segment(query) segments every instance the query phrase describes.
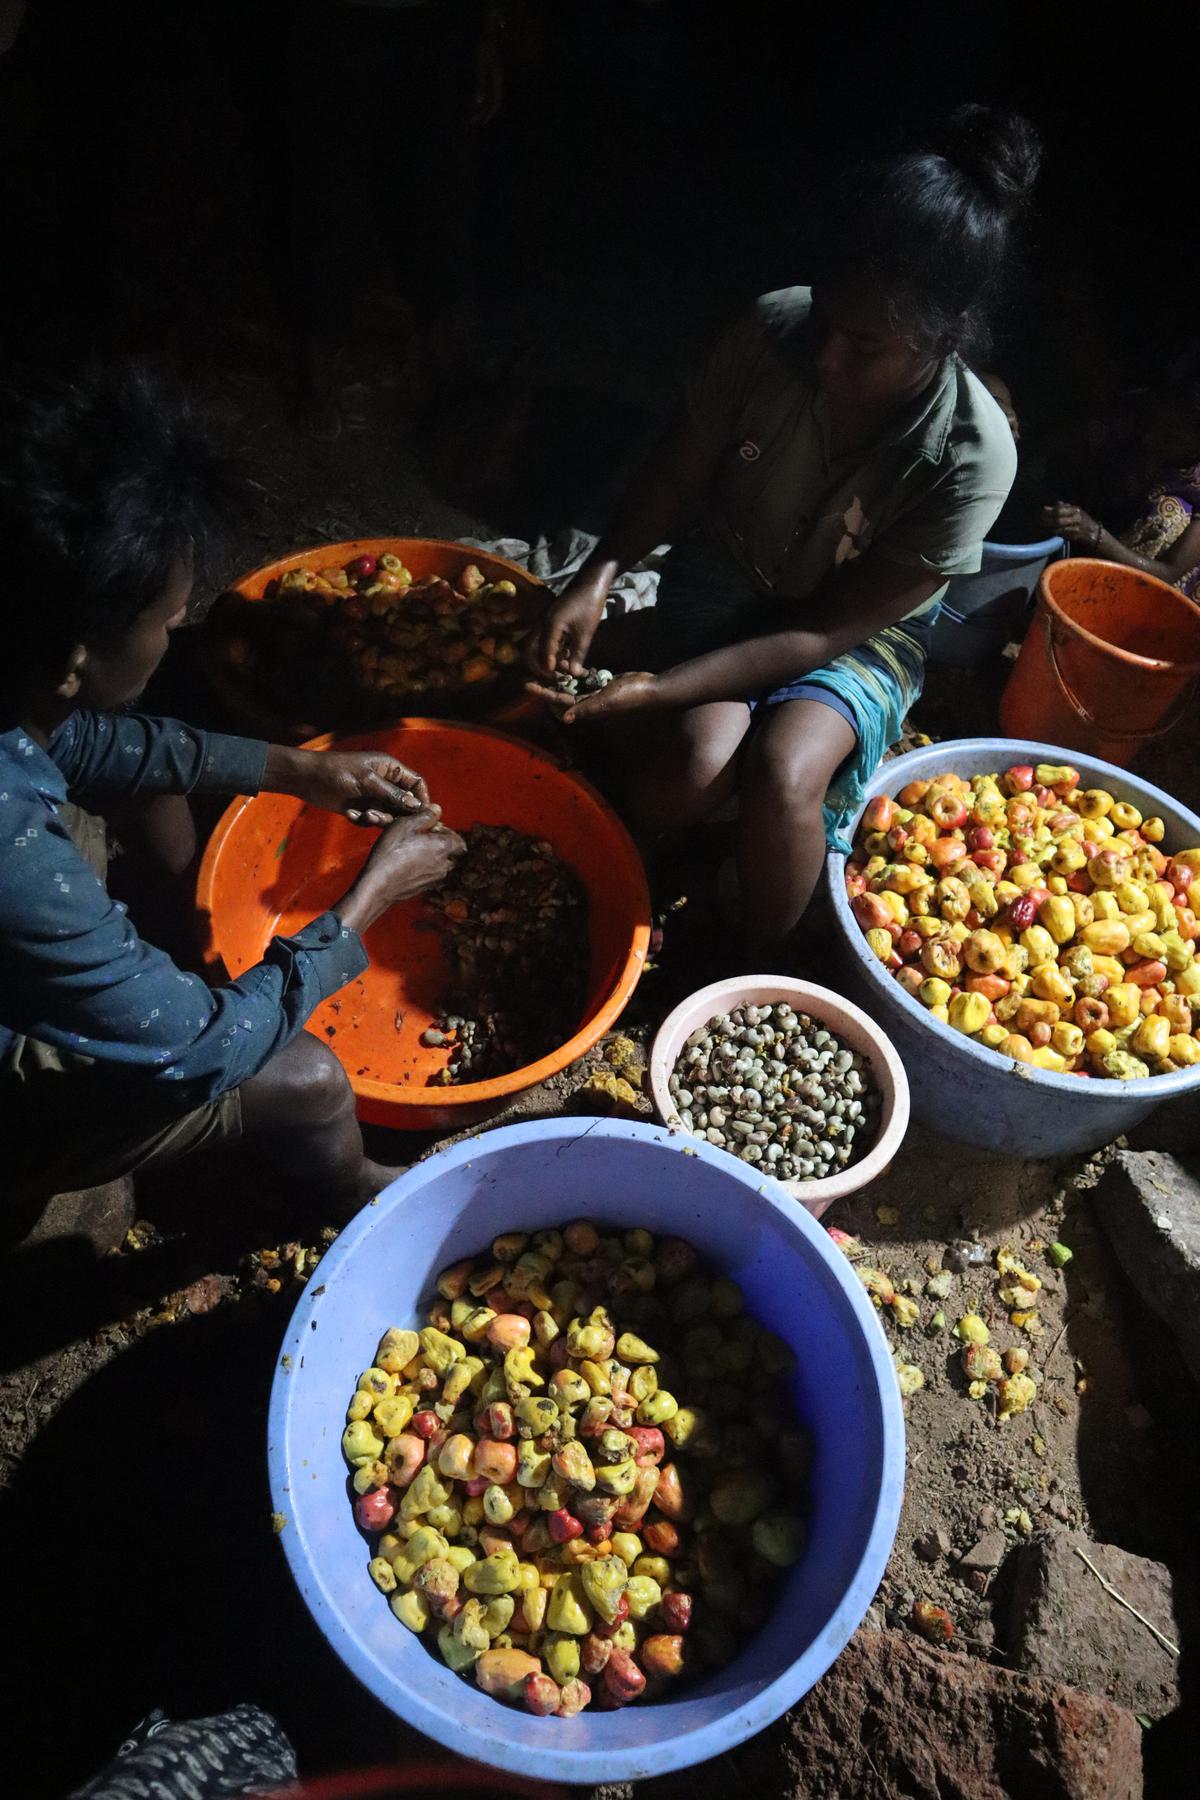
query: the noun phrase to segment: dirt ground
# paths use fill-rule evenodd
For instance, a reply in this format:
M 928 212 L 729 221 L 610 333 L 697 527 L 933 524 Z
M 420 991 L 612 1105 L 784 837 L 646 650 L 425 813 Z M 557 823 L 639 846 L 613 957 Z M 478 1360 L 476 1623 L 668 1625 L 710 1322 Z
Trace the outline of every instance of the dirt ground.
M 275 1359 L 291 1304 L 333 1231 L 271 1201 L 234 1165 L 198 1160 L 139 1188 L 140 1219 L 123 1250 L 96 1267 L 59 1244 L 23 1266 L 0 1383 L 1 1544 L 8 1630 L 26 1651 L 9 1680 L 10 1701 L 38 1746 L 23 1792 L 57 1795 L 104 1761 L 131 1723 L 155 1704 L 184 1717 L 253 1697 L 280 1717 L 309 1772 L 417 1753 L 417 1742 L 357 1689 L 311 1625 L 272 1539 L 264 1451 L 265 1410 Z M 969 1152 L 915 1126 L 887 1177 L 825 1218 L 859 1240 L 861 1263 L 883 1270 L 919 1305 L 920 1322 L 902 1332 L 886 1308 L 883 1326 L 899 1357 L 921 1369 L 926 1384 L 907 1401 L 908 1471 L 901 1527 L 875 1607 L 887 1622 L 907 1625 L 914 1597 L 945 1607 L 955 1623 L 953 1649 L 1004 1663 L 1006 1594 L 991 1573 L 957 1571 L 954 1558 L 997 1530 L 1007 1546 L 1033 1534 L 1077 1526 L 1194 1577 L 1190 1468 L 1198 1424 L 1196 1396 L 1160 1329 L 1145 1316 L 1114 1268 L 1087 1201 L 1103 1156 L 1054 1165 Z M 685 911 L 669 918 L 666 951 L 640 987 L 621 1035 L 497 1119 L 619 1109 L 649 1115 L 648 1100 L 613 1100 L 613 1079 L 637 1080 L 650 1030 L 684 985 L 704 979 L 702 929 Z M 1042 1378 L 1037 1403 L 1024 1415 L 1000 1423 L 993 1398 L 969 1399 L 953 1325 L 968 1310 L 988 1320 L 995 1346 L 1024 1345 Z M 1013 1328 L 999 1297 L 995 1252 L 1008 1247 L 1042 1280 L 1034 1335 Z M 375 1150 L 396 1162 L 430 1146 L 375 1133 Z M 70 1641 L 72 1730 L 61 1732 L 63 1639 Z M 1051 1241 L 1068 1244 L 1073 1257 L 1059 1273 L 1046 1253 Z M 945 1271 L 944 1297 L 925 1291 Z

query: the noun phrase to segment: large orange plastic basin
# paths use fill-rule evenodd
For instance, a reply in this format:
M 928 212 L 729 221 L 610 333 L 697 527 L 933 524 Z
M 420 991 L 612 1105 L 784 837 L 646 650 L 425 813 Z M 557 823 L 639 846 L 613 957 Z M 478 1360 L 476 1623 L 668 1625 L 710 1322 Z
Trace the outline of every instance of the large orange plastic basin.
M 431 1088 L 426 1081 L 445 1064 L 445 1052 L 421 1046 L 420 1035 L 441 1010 L 447 978 L 436 931 L 420 928 L 431 917 L 419 898 L 396 906 L 366 934 L 369 970 L 318 1009 L 307 1026 L 337 1054 L 351 1079 L 362 1120 L 397 1128 L 441 1128 L 472 1123 L 581 1056 L 615 1021 L 628 1001 L 645 964 L 651 921 L 645 874 L 638 852 L 616 814 L 586 781 L 559 768 L 543 751 L 484 726 L 409 718 L 375 732 L 337 740 L 336 748 L 384 748 L 424 775 L 448 825 L 462 831 L 477 822 L 506 825 L 549 840 L 587 888 L 591 967 L 584 1015 L 574 1036 L 551 1054 L 504 1077 L 460 1086 Z M 235 977 L 259 961 L 271 937 L 293 933 L 344 894 L 376 834 L 286 796 L 264 794 L 236 800 L 222 817 L 205 852 L 198 879 L 197 904 L 209 962 Z M 334 745 L 326 736 L 306 746 L 320 751 Z
M 423 713 L 459 713 L 496 718 L 505 723 L 530 716 L 530 706 L 521 692 L 522 670 L 501 671 L 494 680 L 456 690 L 441 690 L 424 695 L 392 696 L 393 705 L 372 706 L 369 695 L 350 716 L 325 713 L 308 723 L 286 715 L 261 692 L 252 675 L 234 668 L 226 659 L 222 635 L 228 607 L 220 600 L 207 620 L 201 642 L 206 676 L 222 702 L 249 730 L 278 742 L 299 743 L 324 727 L 367 725 L 381 713 L 418 709 Z M 454 581 L 466 565 L 473 562 L 490 581 L 508 579 L 515 583 L 530 621 L 540 619 L 551 596 L 545 584 L 521 565 L 498 555 L 450 540 L 392 536 L 315 545 L 264 564 L 231 583 L 228 593 L 248 602 L 263 602 L 269 585 L 291 571 L 304 568 L 325 569 L 345 565 L 360 555 L 396 554 L 417 580 L 432 574 Z

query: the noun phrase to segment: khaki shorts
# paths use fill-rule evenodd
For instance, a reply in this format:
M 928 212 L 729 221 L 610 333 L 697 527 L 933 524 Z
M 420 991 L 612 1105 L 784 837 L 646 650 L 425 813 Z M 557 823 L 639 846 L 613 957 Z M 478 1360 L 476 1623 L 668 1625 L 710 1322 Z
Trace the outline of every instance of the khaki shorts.
M 54 1194 L 100 1185 L 137 1171 L 161 1166 L 202 1147 L 236 1140 L 241 1134 L 241 1101 L 237 1089 L 182 1114 L 136 1077 L 116 1066 L 19 1036 L 0 1059 L 0 1204 L 5 1236 L 11 1240 L 21 1212 L 31 1227 L 39 1211 Z M 77 847 L 103 880 L 108 873 L 104 822 L 71 806 L 60 810 Z

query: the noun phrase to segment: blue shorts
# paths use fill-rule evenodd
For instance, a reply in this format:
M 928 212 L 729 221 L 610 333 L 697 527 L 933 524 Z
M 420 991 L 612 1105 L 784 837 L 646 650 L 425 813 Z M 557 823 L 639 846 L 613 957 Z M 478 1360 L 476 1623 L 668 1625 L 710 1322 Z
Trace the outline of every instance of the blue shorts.
M 922 690 L 927 647 L 940 606 L 929 602 L 919 613 L 888 627 L 852 650 L 751 702 L 755 710 L 803 698 L 828 706 L 853 726 L 858 742 L 835 776 L 827 795 L 824 818 L 830 846 L 849 852 L 848 826 L 859 808 L 866 783 L 890 746 L 900 738 L 905 717 Z M 663 567 L 652 628 L 661 653 L 657 668 L 689 659 L 778 627 L 778 602 L 756 590 L 748 576 L 723 548 L 699 533 L 674 546 Z
M 825 706 L 836 712 L 851 726 L 857 737 L 859 729 L 858 721 L 852 708 L 847 700 L 829 688 L 823 687 L 805 676 L 775 690 L 763 700 L 751 702 L 752 710 L 772 707 L 792 700 L 809 700 Z

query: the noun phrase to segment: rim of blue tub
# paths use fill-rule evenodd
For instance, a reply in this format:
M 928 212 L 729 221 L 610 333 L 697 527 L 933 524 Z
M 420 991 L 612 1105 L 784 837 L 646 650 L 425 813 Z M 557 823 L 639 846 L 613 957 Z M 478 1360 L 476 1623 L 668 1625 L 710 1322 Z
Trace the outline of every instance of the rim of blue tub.
M 1111 1104 L 1122 1094 L 1155 1104 L 1200 1087 L 1200 1066 L 1127 1082 L 1104 1079 L 1080 1080 L 1075 1074 L 1046 1071 L 1002 1056 L 939 1020 L 903 988 L 872 952 L 851 910 L 844 879 L 845 854 L 830 849 L 826 861 L 830 892 L 839 926 L 861 970 L 878 991 L 922 1027 L 983 1068 L 1070 1097 L 1081 1105 Z M 1135 802 L 1149 801 L 1142 811 L 1181 818 L 1200 845 L 1200 819 L 1167 793 L 1126 770 L 1061 746 L 1024 740 L 975 738 L 951 740 L 919 748 L 882 765 L 864 788 L 863 801 L 847 830 L 851 838 L 870 799 L 880 795 L 894 796 L 920 770 L 926 774 L 931 757 L 944 755 L 944 769 L 970 778 L 971 774 L 1002 770 L 1019 761 L 1065 763 L 1087 774 L 1091 786 L 1093 774 L 1114 790 L 1123 787 Z
M 1067 547 L 1066 540 L 1060 535 L 1036 542 L 1017 544 L 987 540 L 983 541 L 983 551 L 999 561 L 1017 563 L 1036 560 L 1040 558 L 1048 559 L 1065 551 Z
M 268 1412 L 268 1465 L 273 1508 L 287 1519 L 279 1537 L 293 1577 L 317 1626 L 342 1662 L 380 1704 L 393 1711 L 377 1675 L 386 1673 L 346 1624 L 305 1533 L 303 1483 L 290 1457 L 289 1424 L 294 1386 L 291 1376 L 315 1326 L 320 1296 L 383 1217 L 403 1203 L 407 1190 L 428 1181 L 432 1162 L 441 1174 L 473 1162 L 485 1142 L 488 1151 L 558 1139 L 638 1139 L 698 1159 L 749 1190 L 751 1203 L 776 1213 L 780 1226 L 807 1241 L 855 1316 L 878 1391 L 882 1481 L 861 1558 L 834 1611 L 803 1652 L 774 1679 L 716 1721 L 703 1722 L 646 1746 L 584 1751 L 570 1749 L 570 1721 L 556 1721 L 563 1739 L 545 1748 L 531 1731 L 518 1750 L 499 1743 L 486 1729 L 460 1717 L 449 1734 L 444 1713 L 410 1688 L 403 1721 L 437 1742 L 476 1762 L 536 1779 L 584 1783 L 641 1779 L 695 1765 L 748 1739 L 778 1719 L 826 1673 L 864 1617 L 883 1579 L 899 1523 L 905 1471 L 905 1434 L 902 1402 L 891 1352 L 874 1307 L 849 1262 L 816 1221 L 781 1190 L 776 1198 L 758 1173 L 717 1148 L 661 1126 L 627 1120 L 558 1118 L 484 1129 L 414 1165 L 357 1214 L 326 1253 L 292 1313 L 276 1366 Z M 570 1210 L 570 1195 L 564 1191 L 564 1217 Z M 593 1725 L 605 1716 L 586 1713 Z

